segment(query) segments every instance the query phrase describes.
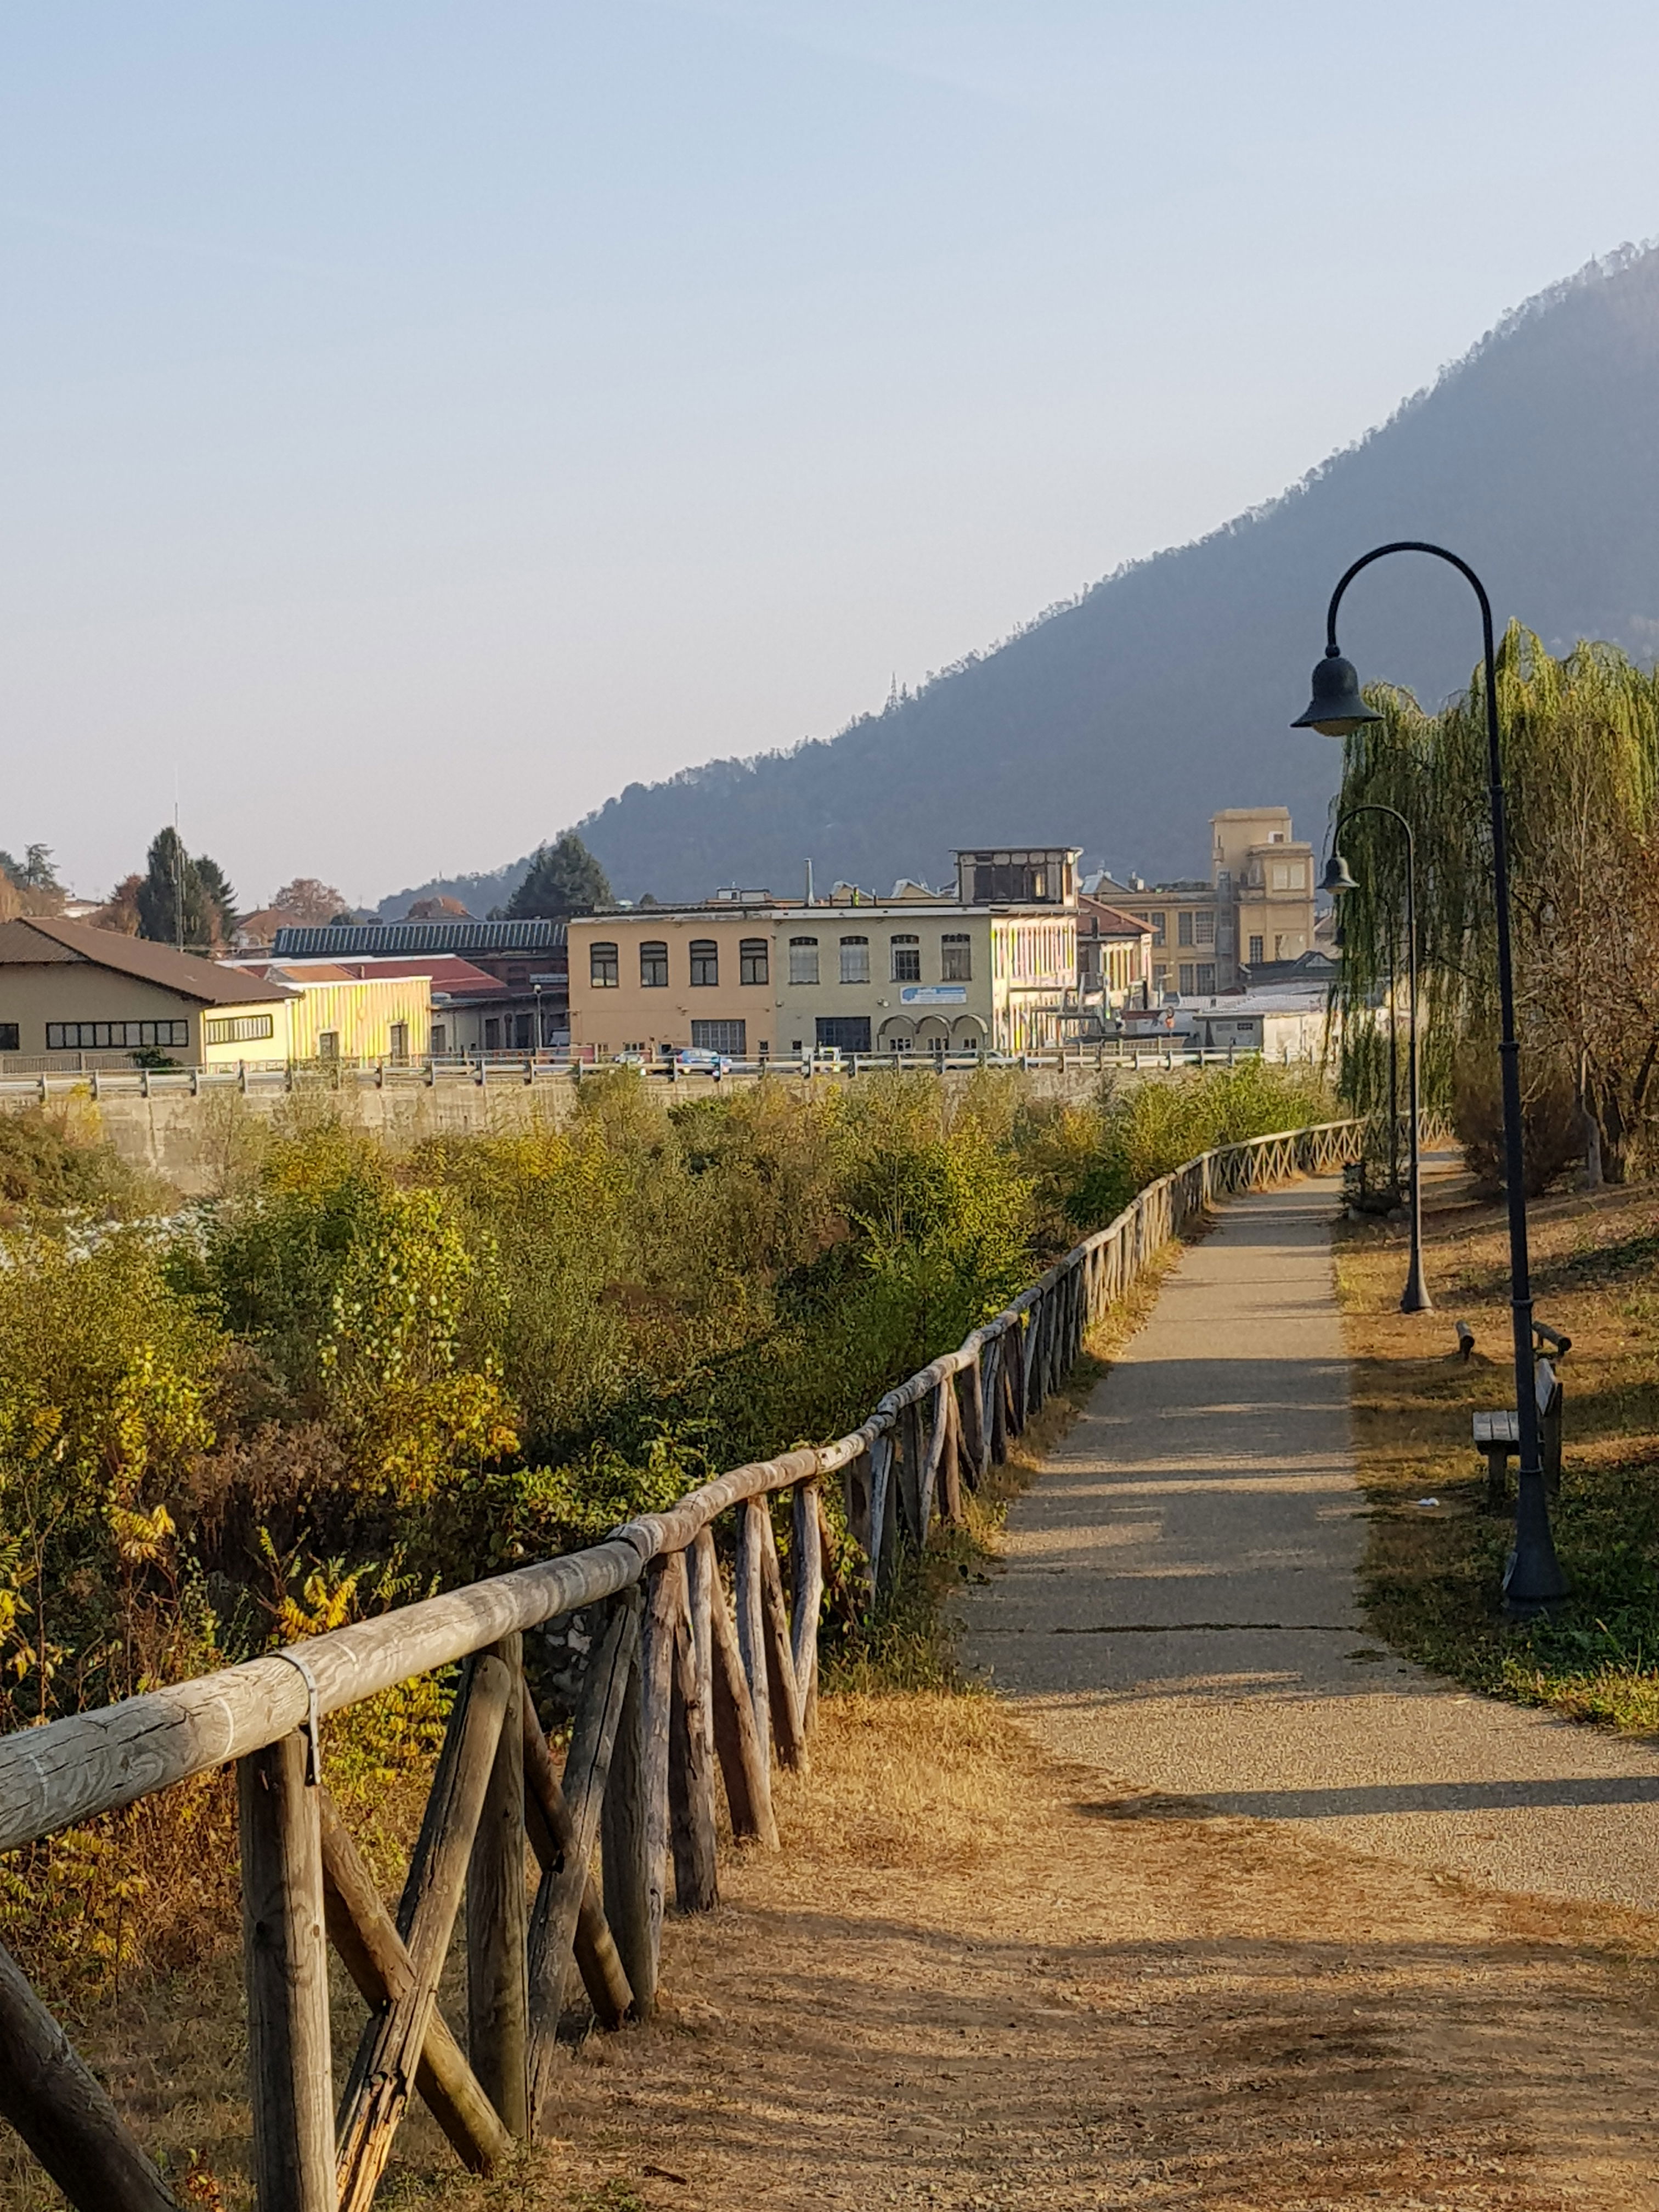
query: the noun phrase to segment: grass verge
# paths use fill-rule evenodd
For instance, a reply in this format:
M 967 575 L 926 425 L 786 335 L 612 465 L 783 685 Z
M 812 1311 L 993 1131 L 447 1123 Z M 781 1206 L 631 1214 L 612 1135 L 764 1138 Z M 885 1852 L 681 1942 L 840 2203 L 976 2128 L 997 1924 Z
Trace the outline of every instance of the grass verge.
M 1573 1340 L 1560 1370 L 1565 1395 L 1564 1480 L 1553 1509 L 1555 1539 L 1572 1595 L 1554 1618 L 1525 1625 L 1504 1620 L 1500 1592 L 1511 1518 L 1486 1508 L 1485 1463 L 1471 1444 L 1472 1413 L 1512 1405 L 1506 1228 L 1501 1207 L 1476 1201 L 1465 1179 L 1445 1177 L 1425 1188 L 1425 1260 L 1436 1312 L 1405 1316 L 1396 1308 L 1407 1258 L 1402 1231 L 1371 1222 L 1351 1224 L 1338 1237 L 1338 1279 L 1353 1372 L 1354 1423 L 1362 1480 L 1373 1504 L 1365 1574 L 1367 1603 L 1376 1632 L 1414 1661 L 1470 1686 L 1633 1733 L 1659 1732 L 1659 1192 L 1652 1185 L 1542 1200 L 1531 1210 L 1534 1285 L 1539 1317 Z M 1467 1364 L 1457 1356 L 1452 1323 L 1459 1319 L 1476 1330 L 1476 1351 Z

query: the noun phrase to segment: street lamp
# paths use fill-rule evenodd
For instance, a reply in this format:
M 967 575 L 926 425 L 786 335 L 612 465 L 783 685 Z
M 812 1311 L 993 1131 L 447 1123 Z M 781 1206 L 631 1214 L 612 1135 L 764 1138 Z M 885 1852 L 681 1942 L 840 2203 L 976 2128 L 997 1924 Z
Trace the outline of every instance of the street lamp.
M 1401 552 L 1425 553 L 1456 568 L 1475 592 L 1481 614 L 1489 790 L 1500 1011 L 1500 1060 L 1510 1250 L 1513 1346 L 1519 1441 L 1515 1544 L 1503 1579 L 1507 1610 L 1516 1617 L 1537 1613 L 1564 1598 L 1567 1587 L 1553 1547 L 1541 1461 L 1540 1423 L 1533 1372 L 1534 1328 L 1528 1249 L 1518 1043 L 1516 1036 L 1508 862 L 1492 616 L 1488 594 L 1474 570 L 1459 556 L 1437 545 L 1421 541 L 1395 541 L 1374 549 L 1352 564 L 1340 579 L 1328 603 L 1325 656 L 1313 672 L 1310 706 L 1292 725 L 1342 738 L 1382 717 L 1363 701 L 1356 670 L 1339 652 L 1335 620 L 1346 588 L 1358 574 L 1381 558 Z
M 1414 836 L 1408 819 L 1395 807 L 1368 801 L 1344 810 L 1334 827 L 1333 849 L 1322 888 L 1338 898 L 1358 887 L 1337 845 L 1345 824 L 1360 813 L 1376 813 L 1392 818 L 1405 834 L 1407 859 L 1406 938 L 1408 994 L 1408 1073 L 1410 1261 L 1400 1309 L 1407 1313 L 1432 1310 L 1424 1276 L 1421 1235 L 1420 1125 L 1416 955 Z M 1389 950 L 1390 994 L 1389 1015 L 1391 1160 L 1397 1159 L 1397 1097 L 1394 1082 L 1396 1019 L 1393 986 L 1395 947 L 1391 931 Z

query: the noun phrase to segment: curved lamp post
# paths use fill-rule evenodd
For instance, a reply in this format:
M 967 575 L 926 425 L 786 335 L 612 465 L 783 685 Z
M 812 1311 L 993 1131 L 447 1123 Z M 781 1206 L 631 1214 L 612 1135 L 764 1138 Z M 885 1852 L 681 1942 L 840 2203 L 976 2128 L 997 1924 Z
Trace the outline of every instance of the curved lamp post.
M 1313 672 L 1311 704 L 1292 725 L 1342 738 L 1382 717 L 1364 702 L 1354 665 L 1340 655 L 1335 622 L 1344 594 L 1355 576 L 1379 559 L 1401 552 L 1425 553 L 1455 568 L 1470 584 L 1479 601 L 1482 624 L 1489 791 L 1501 1027 L 1500 1059 L 1510 1267 L 1513 1348 L 1520 1447 L 1514 1547 L 1503 1582 L 1508 1611 L 1515 1616 L 1536 1614 L 1565 1597 L 1567 1586 L 1554 1551 L 1541 1462 L 1540 1423 L 1533 1369 L 1534 1332 L 1527 1233 L 1518 1043 L 1516 1036 L 1507 844 L 1492 616 L 1487 592 L 1474 570 L 1454 552 L 1425 541 L 1395 541 L 1374 549 L 1352 563 L 1338 581 L 1328 605 L 1325 656 Z
M 1358 888 L 1338 846 L 1344 826 L 1357 815 L 1371 812 L 1392 818 L 1405 834 L 1407 858 L 1406 939 L 1408 994 L 1408 1085 L 1410 1261 L 1400 1309 L 1407 1313 L 1430 1310 L 1432 1304 L 1424 1279 L 1421 1230 L 1420 1128 L 1417 1000 L 1414 836 L 1408 820 L 1400 811 L 1382 803 L 1365 802 L 1344 810 L 1334 828 L 1332 854 L 1321 888 L 1336 897 Z M 1390 1050 L 1392 1060 L 1396 1015 L 1390 992 Z M 1391 1083 L 1391 1119 L 1397 1128 L 1395 1094 Z M 1390 975 L 1394 972 L 1390 945 Z

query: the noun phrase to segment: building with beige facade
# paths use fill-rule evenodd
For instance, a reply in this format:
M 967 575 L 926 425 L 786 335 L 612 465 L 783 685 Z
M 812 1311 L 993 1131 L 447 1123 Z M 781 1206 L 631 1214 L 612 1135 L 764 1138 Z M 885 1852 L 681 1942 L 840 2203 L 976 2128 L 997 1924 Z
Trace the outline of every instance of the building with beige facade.
M 130 1066 L 157 1056 L 185 1066 L 287 1055 L 290 994 L 283 986 L 167 946 L 59 918 L 31 917 L 0 923 L 0 1067 L 20 1060 L 36 1066 Z
M 568 924 L 572 1048 L 599 1056 L 633 1052 L 652 1058 L 687 1046 L 750 1060 L 832 1048 L 853 1052 L 1046 1049 L 1060 1041 L 1063 1015 L 1075 1002 L 1077 969 L 1077 852 L 1067 848 L 961 853 L 956 897 L 927 893 L 882 901 L 846 890 L 811 905 L 738 890 L 695 906 L 612 910 L 575 919 Z
M 1152 994 L 1206 995 L 1280 975 L 1315 948 L 1314 858 L 1312 846 L 1294 837 L 1290 811 L 1283 807 L 1223 810 L 1211 817 L 1212 858 L 1210 878 L 1149 885 L 1133 879 L 1127 886 L 1103 878 L 1091 885 L 1097 895 L 1146 923 L 1151 933 Z
M 327 966 L 289 973 L 265 963 L 246 967 L 179 952 L 173 947 L 59 918 L 35 917 L 0 923 L 0 1067 L 115 1067 L 167 1062 L 187 1067 L 250 1062 L 369 1058 L 398 1060 L 423 1056 L 429 1049 L 430 988 L 426 976 L 362 980 Z

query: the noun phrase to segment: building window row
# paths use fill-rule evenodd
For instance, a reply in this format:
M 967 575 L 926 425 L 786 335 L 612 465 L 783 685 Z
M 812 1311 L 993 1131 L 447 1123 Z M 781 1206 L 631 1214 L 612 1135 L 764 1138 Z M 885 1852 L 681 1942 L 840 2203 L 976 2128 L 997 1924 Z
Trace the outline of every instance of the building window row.
M 893 982 L 918 983 L 922 981 L 921 944 L 917 933 L 896 933 L 888 941 L 889 974 Z M 949 983 L 972 981 L 972 939 L 968 933 L 942 933 L 939 949 L 939 979 Z M 839 980 L 843 983 L 868 983 L 872 979 L 870 938 L 851 933 L 836 940 Z M 811 987 L 821 981 L 819 937 L 797 935 L 787 941 L 789 984 Z M 592 989 L 620 988 L 622 947 L 615 941 L 596 941 L 589 945 L 589 981 Z M 720 945 L 716 940 L 694 939 L 687 946 L 689 983 L 694 988 L 715 988 L 720 982 Z M 738 981 L 741 985 L 763 987 L 770 983 L 769 939 L 747 938 L 738 944 Z M 640 988 L 667 988 L 670 982 L 670 951 L 666 940 L 647 940 L 638 945 Z
M 922 980 L 921 939 L 916 933 L 896 933 L 889 939 L 889 976 L 892 981 L 918 983 Z M 821 982 L 820 939 L 814 936 L 795 936 L 788 940 L 789 981 L 793 986 L 812 986 Z M 865 935 L 847 935 L 837 939 L 839 980 L 843 983 L 868 983 L 872 979 L 870 939 Z M 971 938 L 967 933 L 943 933 L 940 944 L 940 980 L 967 982 L 972 978 Z
M 720 947 L 717 940 L 696 939 L 688 944 L 689 981 L 693 988 L 716 988 L 720 981 Z M 639 945 L 640 984 L 642 988 L 667 988 L 670 981 L 669 946 L 665 940 L 649 940 Z M 590 945 L 590 985 L 596 989 L 620 988 L 621 949 L 616 942 L 602 941 Z M 769 982 L 769 943 L 764 939 L 741 939 L 738 947 L 739 983 L 763 986 Z
M 274 1016 L 264 1014 L 209 1018 L 204 1024 L 204 1041 L 208 1046 L 271 1039 L 274 1036 Z
M 163 1021 L 52 1023 L 46 1024 L 46 1047 L 48 1050 L 128 1049 L 164 1046 L 188 1046 L 189 1030 L 187 1020 Z

